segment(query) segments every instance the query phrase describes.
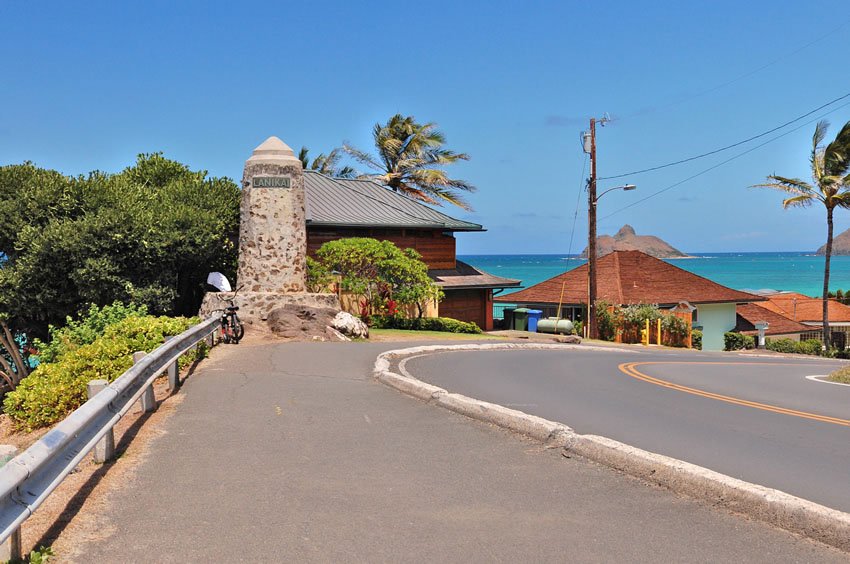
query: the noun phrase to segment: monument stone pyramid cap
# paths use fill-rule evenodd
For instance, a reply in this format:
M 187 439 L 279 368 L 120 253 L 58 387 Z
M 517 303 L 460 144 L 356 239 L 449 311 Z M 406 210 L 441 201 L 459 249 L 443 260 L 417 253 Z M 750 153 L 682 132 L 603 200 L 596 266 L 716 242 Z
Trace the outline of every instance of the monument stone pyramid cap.
M 268 138 L 253 151 L 252 155 L 247 162 L 268 161 L 292 161 L 300 163 L 300 160 L 295 157 L 292 149 L 276 136 L 272 136 Z

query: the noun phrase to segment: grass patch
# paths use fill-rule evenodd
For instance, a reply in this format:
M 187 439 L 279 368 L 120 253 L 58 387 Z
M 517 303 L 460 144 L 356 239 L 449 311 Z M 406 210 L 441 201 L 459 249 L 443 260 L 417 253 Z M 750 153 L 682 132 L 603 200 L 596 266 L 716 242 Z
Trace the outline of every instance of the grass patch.
M 844 383 L 845 384 L 850 384 L 850 366 L 845 366 L 834 371 L 829 375 L 827 379 L 832 382 Z
M 370 328 L 370 340 L 386 341 L 401 340 L 459 340 L 463 341 L 476 340 L 504 340 L 504 338 L 499 336 L 483 334 L 475 334 L 455 333 L 436 331 L 427 331 L 392 329 L 386 329 Z

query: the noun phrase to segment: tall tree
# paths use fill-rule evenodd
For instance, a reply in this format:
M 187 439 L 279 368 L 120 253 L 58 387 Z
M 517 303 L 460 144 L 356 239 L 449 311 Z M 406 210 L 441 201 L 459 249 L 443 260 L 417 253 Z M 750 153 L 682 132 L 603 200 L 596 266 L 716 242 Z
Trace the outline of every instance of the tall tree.
M 833 239 L 833 216 L 835 208 L 850 208 L 850 120 L 846 123 L 834 140 L 824 147 L 823 144 L 829 125 L 827 121 L 819 121 L 813 136 L 810 163 L 813 183 L 809 183 L 797 178 L 789 178 L 776 175 L 767 176 L 768 182 L 753 187 L 769 188 L 783 192 L 789 196 L 782 202 L 784 208 L 795 207 L 806 207 L 818 201 L 825 206 L 827 217 L 827 234 L 823 289 L 823 343 L 828 349 L 831 344 L 828 311 L 830 267 Z
M 156 154 L 140 155 L 136 163 L 118 174 L 94 172 L 86 176 L 70 177 L 37 168 L 30 163 L 0 167 L 0 249 L 0 305 L 0 312 L 13 332 L 46 339 L 49 324 L 58 325 L 91 303 L 102 305 L 118 301 L 144 304 L 154 313 L 196 314 L 208 271 L 234 272 L 236 265 L 240 191 L 229 178 L 209 178 L 205 171 L 192 171 L 186 166 Z
M 414 117 L 395 114 L 384 124 L 374 124 L 373 136 L 377 157 L 346 144 L 343 149 L 357 160 L 377 172 L 366 176 L 378 181 L 395 190 L 427 203 L 440 205 L 446 201 L 467 210 L 472 209 L 460 193 L 475 191 L 475 187 L 464 181 L 450 178 L 443 167 L 461 160 L 470 160 L 467 154 L 454 152 L 444 148 L 445 138 L 434 123 L 418 124 Z
M 357 174 L 354 168 L 348 165 L 340 167 L 338 162 L 343 158 L 339 148 L 335 148 L 326 155 L 321 153 L 310 162 L 309 155 L 309 149 L 302 146 L 298 157 L 301 162 L 304 170 L 312 170 L 328 176 L 339 178 L 354 178 Z

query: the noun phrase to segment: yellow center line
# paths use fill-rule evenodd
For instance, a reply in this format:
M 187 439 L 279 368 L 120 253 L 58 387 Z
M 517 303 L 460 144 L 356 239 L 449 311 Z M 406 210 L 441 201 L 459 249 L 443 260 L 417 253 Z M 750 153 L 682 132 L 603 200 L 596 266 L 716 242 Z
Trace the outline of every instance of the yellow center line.
M 689 364 L 712 365 L 737 365 L 786 366 L 791 365 L 786 363 L 764 363 L 702 362 L 630 362 L 621 364 L 617 367 L 624 373 L 634 378 L 650 383 L 694 395 L 738 405 L 776 413 L 804 418 L 822 422 L 845 426 L 850 426 L 850 420 L 843 419 L 766 404 L 742 399 L 706 391 L 678 384 L 650 376 L 639 371 L 636 367 L 640 366 L 664 364 Z

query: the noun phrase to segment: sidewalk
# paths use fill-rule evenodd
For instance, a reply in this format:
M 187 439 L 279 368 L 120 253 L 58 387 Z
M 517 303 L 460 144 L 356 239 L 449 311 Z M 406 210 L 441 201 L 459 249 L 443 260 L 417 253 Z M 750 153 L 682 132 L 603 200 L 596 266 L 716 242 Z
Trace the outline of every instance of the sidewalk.
M 101 536 L 75 546 L 76 554 L 60 554 L 60 561 L 99 562 L 326 562 L 330 561 L 377 562 L 671 562 L 847 562 L 845 554 L 651 486 L 582 459 L 566 458 L 558 451 L 402 395 L 372 380 L 370 372 L 377 353 L 397 347 L 390 343 L 293 343 L 218 347 L 184 387 L 185 400 L 165 425 L 166 434 L 155 441 L 132 482 L 110 494 L 98 520 L 104 524 Z

